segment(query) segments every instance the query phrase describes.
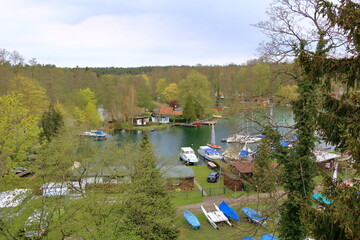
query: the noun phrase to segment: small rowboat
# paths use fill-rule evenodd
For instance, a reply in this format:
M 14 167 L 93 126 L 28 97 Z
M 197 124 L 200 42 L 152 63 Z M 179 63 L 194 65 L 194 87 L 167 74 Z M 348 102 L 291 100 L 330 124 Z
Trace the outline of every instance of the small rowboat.
M 217 169 L 217 165 L 214 163 L 209 161 L 207 164 L 207 165 L 210 169 L 215 170 Z
M 222 146 L 214 144 L 207 144 L 207 146 L 208 146 L 215 149 L 221 149 L 222 147 Z
M 233 209 L 224 201 L 219 205 L 219 208 L 225 215 L 227 217 L 230 219 L 237 220 L 235 221 L 240 221 L 240 218 L 237 212 Z
M 193 227 L 198 228 L 200 228 L 200 223 L 197 218 L 194 214 L 187 210 L 184 210 L 184 214 L 183 212 L 184 217 L 189 224 Z

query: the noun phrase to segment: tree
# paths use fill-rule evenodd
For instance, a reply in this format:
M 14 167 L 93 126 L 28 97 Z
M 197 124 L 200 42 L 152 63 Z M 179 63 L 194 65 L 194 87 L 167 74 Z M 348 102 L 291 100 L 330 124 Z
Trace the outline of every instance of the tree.
M 140 144 L 139 155 L 135 160 L 134 173 L 132 179 L 132 185 L 129 197 L 125 203 L 125 215 L 123 229 L 125 232 L 133 234 L 141 239 L 176 239 L 178 231 L 174 224 L 174 211 L 170 197 L 166 192 L 164 183 L 160 171 L 156 165 L 156 157 L 151 145 L 150 145 L 147 132 L 144 136 Z
M 195 71 L 191 71 L 186 78 L 180 81 L 179 86 L 179 90 L 180 102 L 184 107 L 183 111 L 184 111 L 185 115 L 187 111 L 195 111 L 196 118 L 201 118 L 205 117 L 207 108 L 215 101 L 210 98 L 210 88 L 209 83 L 206 76 Z
M 164 91 L 166 87 L 167 83 L 166 84 L 166 79 L 162 78 L 160 78 L 157 82 L 156 86 L 157 100 L 160 101 L 164 99 Z
M 97 110 L 97 101 L 95 95 L 95 93 L 89 88 L 84 88 L 86 89 L 81 89 L 78 94 L 79 94 L 79 101 L 78 105 L 74 109 L 74 114 L 79 122 L 83 124 L 87 124 L 94 127 L 98 126 L 101 122 L 101 120 L 99 114 Z
M 163 95 L 167 102 L 169 103 L 173 100 L 177 100 L 178 98 L 179 92 L 178 85 L 175 83 L 170 83 L 168 86 L 167 85 L 163 91 Z
M 276 190 L 277 183 L 279 176 L 276 166 L 275 168 L 271 163 L 280 161 L 282 158 L 286 157 L 282 148 L 279 141 L 280 141 L 281 135 L 275 130 L 268 126 L 263 130 L 264 137 L 261 141 L 258 148 L 258 154 L 256 155 L 256 159 L 255 166 L 253 174 L 253 184 L 257 186 L 257 190 L 261 192 L 272 192 Z
M 41 126 L 43 130 L 41 134 L 41 137 L 46 139 L 49 143 L 50 142 L 52 138 L 59 134 L 61 130 L 64 125 L 63 117 L 60 112 L 56 111 L 53 105 L 50 105 L 48 111 L 44 112 L 42 118 L 40 122 L 40 126 Z
M 30 115 L 28 109 L 22 105 L 23 100 L 22 95 L 7 95 L 0 97 L 0 166 L 0 176 L 10 173 L 10 170 L 18 166 L 26 167 L 30 164 L 27 158 L 31 151 L 34 151 L 38 146 L 39 134 L 41 133 L 41 129 L 39 128 L 37 119 Z
M 316 61 L 325 57 L 334 46 L 338 46 L 341 42 L 339 37 L 326 19 L 321 15 L 318 1 L 288 0 L 278 0 L 273 3 L 268 12 L 271 21 L 263 22 L 256 25 L 270 38 L 270 42 L 262 45 L 262 52 L 269 58 L 274 58 L 279 60 L 295 57 L 295 63 L 300 67 L 300 75 L 294 76 L 297 81 L 299 97 L 293 104 L 293 109 L 295 117 L 295 126 L 298 136 L 298 142 L 289 156 L 281 161 L 284 170 L 282 177 L 284 188 L 288 195 L 288 199 L 284 202 L 281 214 L 280 227 L 281 234 L 280 235 L 282 239 L 302 239 L 307 235 L 309 231 L 302 217 L 303 209 L 310 206 L 310 200 L 314 187 L 313 177 L 314 177 L 317 169 L 312 152 L 315 144 L 314 131 L 315 131 L 318 103 L 317 87 L 319 86 L 323 70 L 323 66 Z M 307 30 L 304 26 L 308 26 Z
M 23 106 L 27 107 L 29 111 L 29 114 L 33 115 L 36 118 L 40 118 L 43 113 L 48 105 L 48 99 L 46 95 L 46 89 L 41 86 L 38 81 L 27 77 L 21 76 L 16 76 L 11 79 L 10 83 L 9 92 L 12 92 L 16 94 L 22 94 Z

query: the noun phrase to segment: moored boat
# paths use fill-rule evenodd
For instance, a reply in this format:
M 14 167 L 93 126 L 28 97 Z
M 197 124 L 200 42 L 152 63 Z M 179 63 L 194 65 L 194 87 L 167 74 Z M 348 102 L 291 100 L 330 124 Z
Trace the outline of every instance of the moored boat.
M 196 163 L 198 163 L 199 160 L 194 151 L 191 147 L 182 147 L 180 153 L 180 159 L 186 162 L 186 164 L 192 165 Z
M 205 159 L 211 161 L 217 160 L 221 160 L 223 158 L 216 150 L 211 148 L 207 146 L 200 146 L 200 148 L 198 150 L 198 154 L 204 158 Z
M 92 130 L 89 132 L 85 132 L 82 134 L 80 135 L 82 136 L 98 139 L 104 139 L 108 138 L 108 134 L 100 130 Z
M 196 228 L 200 228 L 201 225 L 199 221 L 195 215 L 191 212 L 187 210 L 184 210 L 183 215 L 186 220 L 191 226 Z

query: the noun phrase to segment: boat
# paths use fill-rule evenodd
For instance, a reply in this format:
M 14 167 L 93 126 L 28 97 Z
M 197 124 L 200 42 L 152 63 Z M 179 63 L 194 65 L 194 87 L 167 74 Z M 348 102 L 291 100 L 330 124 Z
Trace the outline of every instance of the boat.
M 220 160 L 223 158 L 216 150 L 207 146 L 200 146 L 198 150 L 198 154 L 201 156 L 205 159 L 209 161 Z
M 209 161 L 207 164 L 207 165 L 210 169 L 215 170 L 217 169 L 217 165 L 214 163 Z
M 332 202 L 328 199 L 319 193 L 314 193 L 312 196 L 312 198 L 319 202 L 319 203 L 324 204 L 331 204 Z
M 218 229 L 218 227 L 216 224 L 216 223 L 221 222 L 225 222 L 229 225 L 232 226 L 229 220 L 224 214 L 218 207 L 214 202 L 215 209 L 216 209 L 215 211 L 207 212 L 201 204 L 201 208 L 206 217 L 211 225 L 216 229 Z
M 240 221 L 240 218 L 237 212 L 233 209 L 224 201 L 221 201 L 223 202 L 219 205 L 219 209 L 224 213 L 227 218 L 232 219 L 238 221 Z
M 257 240 L 249 235 L 248 235 L 243 238 L 240 240 Z
M 196 228 L 200 228 L 200 226 L 201 226 L 199 221 L 195 215 L 191 212 L 187 210 L 184 210 L 183 215 L 186 220 L 192 227 Z
M 249 159 L 247 160 L 252 160 L 253 158 L 253 151 L 248 147 L 247 146 L 247 142 L 246 142 L 243 148 L 238 155 L 240 158 Z
M 249 207 L 244 207 L 246 208 L 242 208 L 241 211 L 247 216 L 249 221 L 251 222 L 260 223 L 265 223 L 266 217 L 263 217 L 259 214 L 261 213 L 256 212 L 256 211 Z
M 226 142 L 229 143 L 252 143 L 259 142 L 262 138 L 263 137 L 247 135 L 237 134 L 235 134 L 225 139 Z
M 92 130 L 89 132 L 85 132 L 82 134 L 80 135 L 82 136 L 98 139 L 104 139 L 108 138 L 108 134 L 100 130 Z
M 279 239 L 271 234 L 266 234 L 262 236 L 261 235 L 260 240 L 279 240 Z
M 211 137 L 210 144 L 207 144 L 207 146 L 208 146 L 215 149 L 221 149 L 221 146 L 216 144 L 215 137 L 215 129 L 214 124 L 212 124 L 212 128 Z
M 196 163 L 198 163 L 199 160 L 194 151 L 191 147 L 182 147 L 180 153 L 180 159 L 186 162 L 187 164 L 192 165 Z

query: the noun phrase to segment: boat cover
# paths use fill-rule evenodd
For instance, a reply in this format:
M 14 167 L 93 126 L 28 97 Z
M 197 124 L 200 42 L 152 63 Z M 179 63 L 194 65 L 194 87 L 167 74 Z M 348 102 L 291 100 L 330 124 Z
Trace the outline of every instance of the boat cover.
M 261 235 L 260 240 L 279 240 L 279 239 L 271 234 L 266 234 L 262 236 Z
M 319 202 L 321 203 L 330 204 L 332 203 L 330 200 L 323 196 L 319 193 L 316 193 L 312 195 L 312 199 L 313 198 Z
M 216 153 L 217 155 L 218 152 L 216 150 L 209 147 L 210 148 L 205 148 L 204 151 L 209 154 L 211 154 L 212 152 L 212 154 Z
M 248 235 L 243 238 L 241 239 L 244 240 L 257 240 L 249 235 Z
M 189 211 L 188 210 L 184 210 L 184 214 L 183 212 L 184 217 L 190 225 L 194 227 L 198 227 L 198 228 L 200 227 L 200 223 L 195 215 Z
M 228 205 L 224 200 L 219 206 L 219 208 L 225 215 L 227 217 L 234 220 L 239 221 L 240 221 L 240 218 L 236 211 L 229 206 Z
M 266 217 L 262 217 L 259 213 L 252 209 L 253 208 L 245 207 L 247 208 L 242 208 L 242 211 L 246 216 L 255 221 L 258 222 L 262 221 L 266 219 Z

